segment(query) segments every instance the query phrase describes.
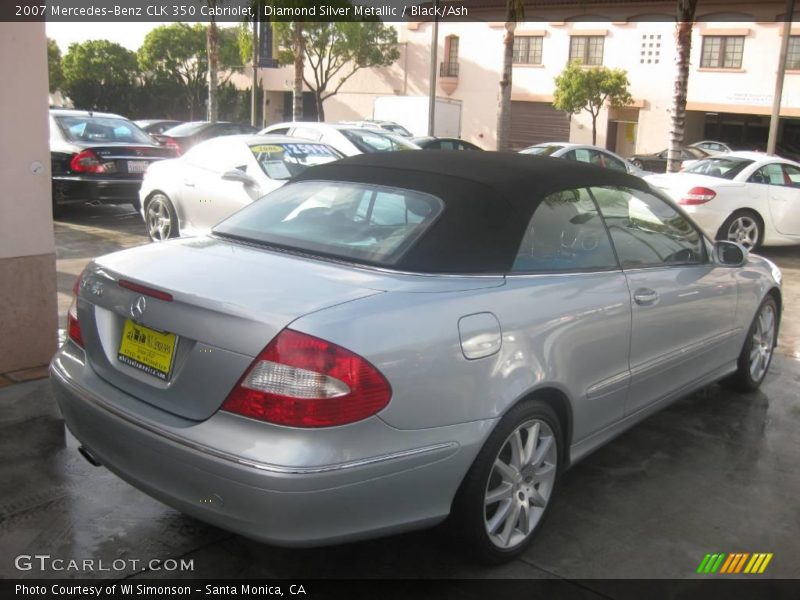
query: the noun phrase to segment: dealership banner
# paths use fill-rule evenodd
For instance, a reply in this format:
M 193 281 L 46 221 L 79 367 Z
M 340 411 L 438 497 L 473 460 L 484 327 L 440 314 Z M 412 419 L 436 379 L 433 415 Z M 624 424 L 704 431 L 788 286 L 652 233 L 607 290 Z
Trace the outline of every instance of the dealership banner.
M 425 579 L 403 580 L 337 580 L 315 579 L 291 580 L 211 580 L 126 578 L 120 580 L 42 579 L 0 580 L 0 599 L 21 598 L 73 599 L 82 598 L 160 600 L 167 598 L 196 599 L 200 598 L 245 597 L 264 599 L 279 598 L 302 600 L 344 599 L 351 600 L 431 599 L 444 600 L 450 598 L 462 600 L 502 600 L 506 598 L 577 600 L 625 600 L 629 599 L 666 600 L 676 598 L 683 600 L 721 598 L 728 600 L 767 598 L 774 600 L 796 600 L 800 595 L 800 580 L 709 579 L 665 580 L 609 580 L 521 579 L 433 580 Z
M 380 21 L 391 22 L 466 21 L 500 23 L 505 22 L 507 0 L 1 0 L 0 5 L 0 21 L 103 22 L 207 22 L 213 20 L 220 22 L 282 21 Z M 609 0 L 601 3 L 594 1 L 588 4 L 603 4 L 602 8 L 584 12 L 586 20 L 622 23 L 632 20 L 674 20 L 676 13 L 676 0 Z M 774 22 L 785 18 L 784 3 L 764 0 L 743 11 L 729 10 L 722 15 L 724 21 L 745 21 Z M 571 4 L 586 4 L 572 0 L 523 0 L 526 10 L 525 14 L 534 21 L 548 20 L 563 23 L 563 6 Z M 718 0 L 698 0 L 697 20 L 720 20 L 720 6 Z M 570 21 L 582 20 L 574 17 Z

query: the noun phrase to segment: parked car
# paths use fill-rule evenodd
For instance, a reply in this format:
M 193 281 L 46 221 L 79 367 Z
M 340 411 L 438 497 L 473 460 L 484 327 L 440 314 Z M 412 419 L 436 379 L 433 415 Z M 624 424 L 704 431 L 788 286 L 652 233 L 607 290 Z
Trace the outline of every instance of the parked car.
M 594 146 L 565 142 L 550 142 L 534 145 L 519 151 L 520 153 L 557 158 L 564 158 L 570 160 L 594 165 L 631 174 L 637 176 L 641 176 L 645 174 L 643 170 L 620 156 L 608 150 Z
M 666 149 L 657 153 L 649 154 L 635 154 L 629 159 L 632 164 L 638 168 L 653 173 L 663 173 L 666 171 L 668 150 Z M 710 155 L 702 149 L 686 146 L 680 147 L 680 157 L 681 167 L 686 168 L 695 161 L 705 158 Z
M 404 137 L 411 138 L 413 134 L 407 129 L 401 125 L 393 121 L 368 119 L 367 120 L 353 121 L 340 121 L 339 123 L 341 124 L 371 129 L 378 129 Z
M 146 132 L 152 135 L 155 134 L 162 134 L 167 130 L 183 123 L 183 121 L 169 120 L 150 119 L 148 120 L 138 120 L 133 122 Z
M 237 135 L 219 137 L 197 144 L 181 157 L 154 165 L 145 175 L 140 194 L 142 215 L 148 234 L 153 241 L 162 241 L 169 238 L 207 232 L 211 227 L 237 210 L 275 189 L 310 166 L 340 159 L 343 155 L 327 145 L 280 136 L 257 136 Z
M 185 123 L 169 129 L 162 133 L 154 136 L 159 142 L 168 147 L 173 148 L 178 155 L 183 154 L 196 144 L 209 139 L 222 136 L 244 134 L 255 134 L 258 129 L 247 124 L 227 122 L 194 121 Z
M 733 148 L 727 144 L 722 142 L 710 140 L 702 140 L 689 145 L 689 147 L 695 147 L 701 149 L 709 155 L 713 156 L 734 151 Z
M 286 135 L 292 137 L 321 142 L 331 146 L 346 156 L 351 156 L 363 153 L 386 152 L 405 150 L 420 150 L 418 146 L 405 138 L 382 130 L 361 128 L 342 124 L 334 124 L 314 122 L 287 122 L 274 124 L 261 130 L 260 134 L 267 134 Z
M 800 244 L 800 163 L 761 153 L 740 151 L 703 159 L 678 173 L 648 176 L 647 181 L 662 190 L 684 207 L 686 211 L 711 237 L 734 241 L 750 249 L 755 249 L 761 246 Z
M 541 528 L 564 470 L 626 429 L 675 400 L 721 378 L 738 389 L 755 390 L 767 374 L 777 335 L 781 304 L 780 273 L 773 264 L 728 241 L 712 243 L 680 210 L 638 177 L 563 160 L 493 152 L 404 152 L 357 156 L 307 169 L 290 183 L 227 218 L 204 237 L 141 246 L 94 259 L 79 278 L 68 324 L 69 339 L 53 358 L 50 368 L 58 405 L 83 454 L 154 497 L 196 518 L 268 543 L 297 546 L 337 543 L 431 526 L 450 516 L 464 548 L 493 563 L 519 556 Z
M 424 136 L 412 138 L 410 140 L 424 150 L 483 150 L 479 146 L 463 140 L 456 138 Z
M 174 156 L 174 151 L 159 145 L 156 141 L 130 121 L 119 115 L 99 112 L 62 109 L 51 109 L 49 114 L 50 128 L 50 146 L 52 177 L 52 199 L 54 211 L 58 212 L 63 205 L 88 202 L 111 204 L 132 204 L 138 208 L 138 193 L 144 173 L 153 162 Z

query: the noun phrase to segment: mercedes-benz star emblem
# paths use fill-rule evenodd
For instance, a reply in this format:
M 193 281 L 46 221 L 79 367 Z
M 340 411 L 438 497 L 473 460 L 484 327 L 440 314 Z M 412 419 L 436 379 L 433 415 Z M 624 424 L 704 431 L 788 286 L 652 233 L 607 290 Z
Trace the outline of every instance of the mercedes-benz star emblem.
M 132 318 L 137 321 L 141 319 L 146 309 L 146 300 L 144 296 L 140 296 L 130 305 L 130 313 Z

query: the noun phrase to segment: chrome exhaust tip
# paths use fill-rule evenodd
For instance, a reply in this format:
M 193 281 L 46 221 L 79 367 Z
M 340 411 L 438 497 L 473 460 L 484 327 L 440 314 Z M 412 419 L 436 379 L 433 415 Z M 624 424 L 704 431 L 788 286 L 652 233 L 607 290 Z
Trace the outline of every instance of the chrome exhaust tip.
M 79 452 L 88 463 L 95 467 L 100 467 L 102 465 L 89 450 L 82 446 L 81 445 L 78 449 Z

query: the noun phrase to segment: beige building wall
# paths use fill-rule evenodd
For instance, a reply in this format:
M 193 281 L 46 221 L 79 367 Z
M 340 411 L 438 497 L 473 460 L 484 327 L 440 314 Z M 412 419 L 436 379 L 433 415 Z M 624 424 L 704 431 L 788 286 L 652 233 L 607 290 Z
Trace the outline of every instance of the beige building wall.
M 57 328 L 55 252 L 51 200 L 48 118 L 48 86 L 45 23 L 17 23 L 1 22 L 0 27 L 0 80 L 7 82 L 0 92 L 0 188 L 4 192 L 0 196 L 0 340 L 0 374 L 48 363 L 56 347 Z

